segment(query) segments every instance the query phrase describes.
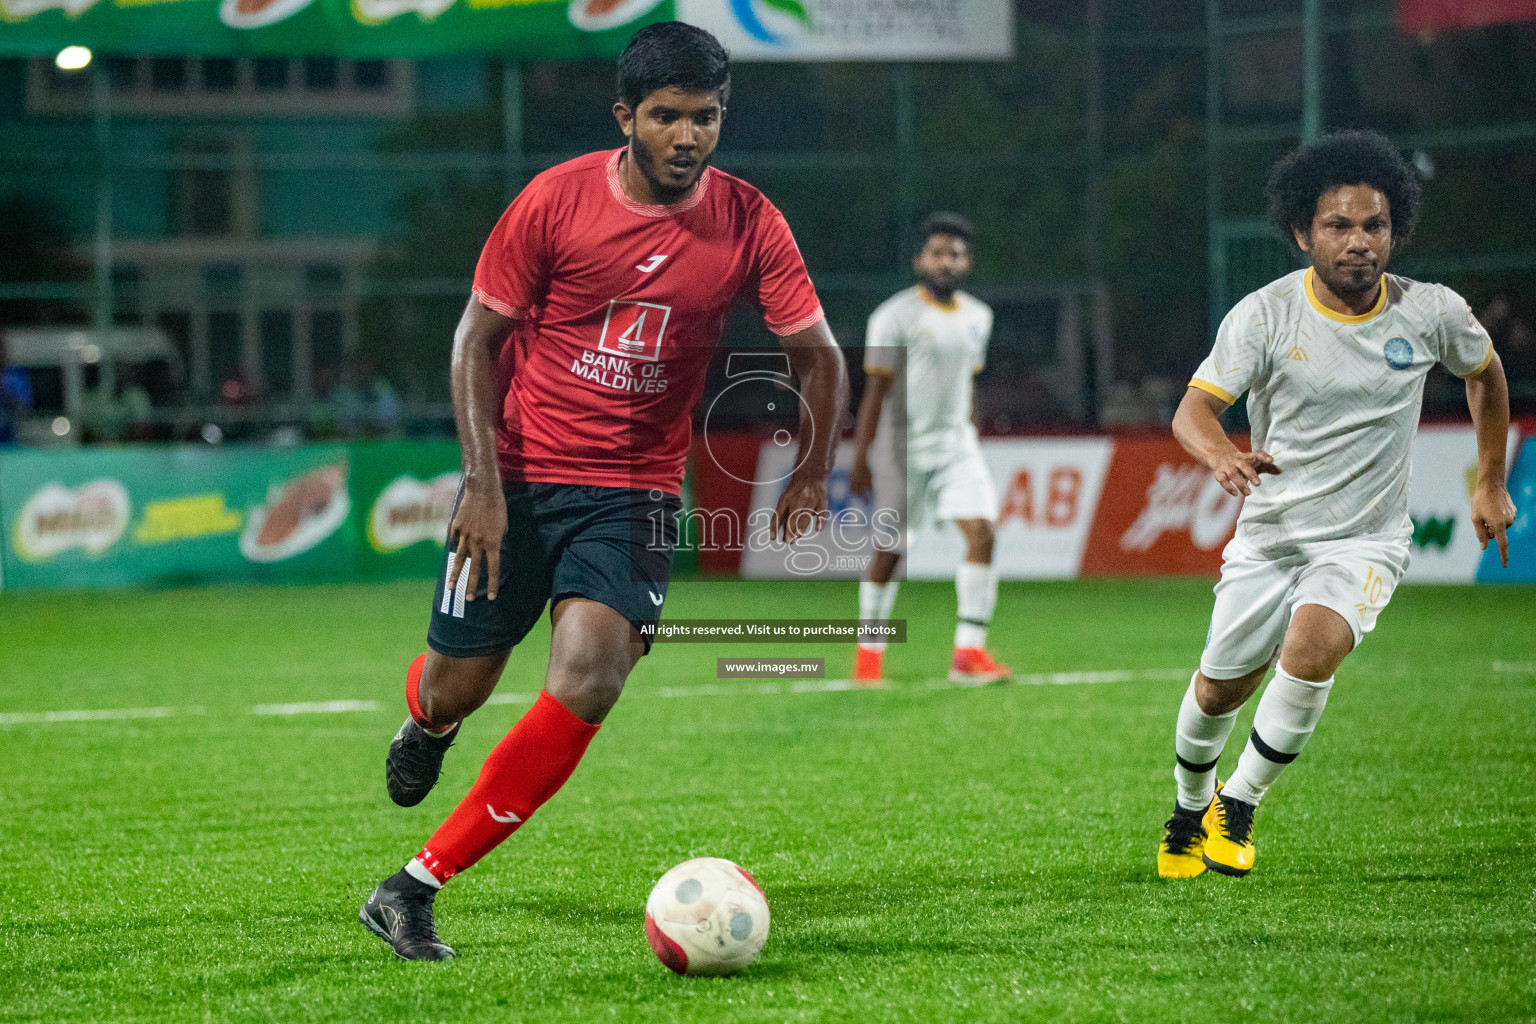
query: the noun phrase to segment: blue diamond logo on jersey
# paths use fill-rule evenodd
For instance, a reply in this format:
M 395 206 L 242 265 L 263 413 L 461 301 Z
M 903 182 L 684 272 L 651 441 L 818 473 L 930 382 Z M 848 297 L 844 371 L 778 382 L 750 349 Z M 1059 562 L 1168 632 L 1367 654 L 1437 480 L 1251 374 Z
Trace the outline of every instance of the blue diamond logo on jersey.
M 1413 347 L 1407 339 L 1400 337 L 1393 337 L 1384 344 L 1384 356 L 1387 363 L 1391 368 L 1398 370 L 1408 369 L 1412 365 L 1414 354 Z

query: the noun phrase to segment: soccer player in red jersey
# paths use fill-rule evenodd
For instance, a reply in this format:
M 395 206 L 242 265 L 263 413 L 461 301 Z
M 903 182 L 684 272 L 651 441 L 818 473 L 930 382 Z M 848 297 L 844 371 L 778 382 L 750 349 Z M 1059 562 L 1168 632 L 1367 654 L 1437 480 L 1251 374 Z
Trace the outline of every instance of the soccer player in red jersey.
M 774 533 L 789 543 L 819 527 L 827 511 L 827 478 L 847 401 L 847 370 L 783 215 L 752 186 L 710 167 L 729 96 L 728 56 L 712 34 L 670 21 L 637 31 L 620 58 L 615 116 L 628 141 L 624 148 L 580 157 L 538 175 L 507 209 L 484 248 L 454 341 L 451 376 L 464 476 L 433 604 L 426 651 L 407 672 L 408 718 L 390 745 L 385 777 L 394 802 L 414 806 L 430 792 L 462 721 L 489 698 L 514 647 L 550 608 L 551 648 L 543 692 L 490 754 L 468 794 L 406 867 L 380 884 L 360 911 L 363 923 L 405 959 L 445 959 L 455 955 L 434 930 L 433 901 L 441 886 L 503 841 L 568 780 L 648 643 L 667 590 L 693 412 L 730 306 L 741 296 L 755 302 L 799 376 L 801 459 L 775 510 Z

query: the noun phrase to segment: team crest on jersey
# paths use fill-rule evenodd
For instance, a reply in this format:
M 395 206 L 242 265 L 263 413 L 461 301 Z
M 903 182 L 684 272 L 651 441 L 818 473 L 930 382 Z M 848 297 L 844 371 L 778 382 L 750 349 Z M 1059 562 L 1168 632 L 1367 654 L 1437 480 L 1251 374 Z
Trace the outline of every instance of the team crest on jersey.
M 610 302 L 598 345 L 599 350 L 632 359 L 651 361 L 659 361 L 662 340 L 670 315 L 670 306 L 642 302 L 616 299 Z
M 1384 356 L 1387 363 L 1391 368 L 1398 370 L 1408 369 L 1412 365 L 1414 353 L 1412 345 L 1407 339 L 1400 337 L 1393 337 L 1384 344 Z

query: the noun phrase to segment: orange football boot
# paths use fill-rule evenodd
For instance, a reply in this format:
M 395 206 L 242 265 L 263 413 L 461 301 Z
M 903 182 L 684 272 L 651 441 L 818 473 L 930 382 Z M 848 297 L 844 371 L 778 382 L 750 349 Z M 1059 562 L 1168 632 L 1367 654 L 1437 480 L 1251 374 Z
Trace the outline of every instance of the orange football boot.
M 999 682 L 1010 677 L 1012 672 L 1009 667 L 996 662 L 984 648 L 958 648 L 954 650 L 952 664 L 948 677 L 950 682 L 977 685 Z
M 882 677 L 883 651 L 859 645 L 856 648 L 856 657 L 852 682 L 856 688 L 886 688 L 888 684 Z

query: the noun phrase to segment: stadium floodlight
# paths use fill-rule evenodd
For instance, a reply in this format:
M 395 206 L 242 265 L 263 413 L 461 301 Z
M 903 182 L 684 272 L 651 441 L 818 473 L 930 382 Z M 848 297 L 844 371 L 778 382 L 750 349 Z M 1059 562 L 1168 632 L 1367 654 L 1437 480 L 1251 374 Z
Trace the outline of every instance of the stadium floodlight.
M 77 45 L 72 45 L 62 48 L 55 58 L 55 64 L 60 70 L 69 71 L 75 71 L 83 69 L 90 64 L 93 54 L 89 48 Z

